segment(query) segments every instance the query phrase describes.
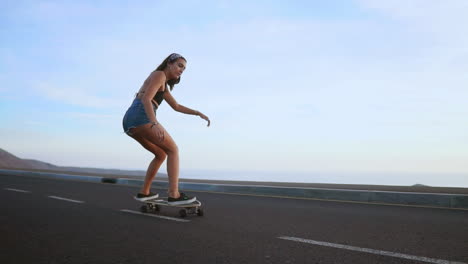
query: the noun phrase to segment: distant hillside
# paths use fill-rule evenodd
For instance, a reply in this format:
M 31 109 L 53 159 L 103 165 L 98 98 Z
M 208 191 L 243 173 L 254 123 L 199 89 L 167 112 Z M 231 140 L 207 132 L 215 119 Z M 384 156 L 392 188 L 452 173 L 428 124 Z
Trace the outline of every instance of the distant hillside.
M 0 167 L 5 168 L 14 168 L 35 169 L 55 169 L 58 167 L 51 164 L 46 163 L 34 160 L 28 160 L 19 158 L 8 152 L 2 149 L 0 149 Z
M 73 172 L 85 175 L 102 175 L 142 177 L 145 176 L 145 171 L 141 170 L 128 170 L 108 169 L 92 168 L 72 167 L 68 167 L 58 166 L 48 163 L 41 161 L 29 159 L 22 159 L 0 148 L 0 168 L 7 169 L 22 169 L 44 171 L 71 172 Z M 162 173 L 158 173 L 158 177 L 167 177 L 167 175 Z

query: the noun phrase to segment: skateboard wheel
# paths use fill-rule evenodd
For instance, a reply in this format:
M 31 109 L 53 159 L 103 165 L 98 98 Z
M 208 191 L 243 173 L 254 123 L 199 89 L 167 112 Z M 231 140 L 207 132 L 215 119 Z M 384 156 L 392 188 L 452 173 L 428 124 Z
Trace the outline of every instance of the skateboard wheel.
M 160 210 L 160 209 L 159 205 L 154 205 L 154 210 L 155 212 L 159 212 Z
M 187 216 L 187 213 L 185 209 L 183 209 L 179 211 L 179 215 L 183 218 Z
M 147 213 L 148 211 L 148 209 L 146 205 L 142 205 L 140 208 L 140 211 L 143 213 Z
M 203 216 L 204 215 L 204 211 L 202 209 L 198 209 L 197 211 L 197 215 L 199 216 Z

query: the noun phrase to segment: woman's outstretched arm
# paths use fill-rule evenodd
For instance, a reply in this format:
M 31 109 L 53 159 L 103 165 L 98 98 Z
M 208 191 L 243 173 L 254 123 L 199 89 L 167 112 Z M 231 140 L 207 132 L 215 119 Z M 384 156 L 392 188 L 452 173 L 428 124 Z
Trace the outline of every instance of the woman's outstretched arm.
M 164 99 L 175 111 L 186 114 L 200 116 L 200 117 L 208 122 L 208 126 L 210 126 L 210 121 L 208 117 L 202 113 L 198 111 L 179 104 L 171 94 L 169 90 L 165 90 L 167 91 L 164 94 Z

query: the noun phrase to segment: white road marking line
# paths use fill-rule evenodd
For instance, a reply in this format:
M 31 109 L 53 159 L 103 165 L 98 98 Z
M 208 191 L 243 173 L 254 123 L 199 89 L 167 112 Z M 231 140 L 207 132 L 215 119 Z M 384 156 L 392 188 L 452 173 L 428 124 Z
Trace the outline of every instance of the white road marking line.
M 84 201 L 74 200 L 66 198 L 55 196 L 47 196 L 50 198 L 60 200 L 71 202 L 76 203 L 84 203 Z
M 30 191 L 18 189 L 10 188 L 3 188 L 6 190 L 17 192 L 26 193 L 30 193 Z
M 190 220 L 183 219 L 171 217 L 157 215 L 144 213 L 136 211 L 125 209 L 123 209 L 119 211 L 129 213 L 135 214 L 142 215 L 159 218 L 169 220 L 181 222 L 190 222 Z
M 463 262 L 458 262 L 432 258 L 416 256 L 398 253 L 373 249 L 356 247 L 352 246 L 345 245 L 326 242 L 312 240 L 294 237 L 282 236 L 278 239 L 287 240 L 304 243 L 316 245 L 336 248 L 348 250 L 368 253 L 373 254 L 393 257 L 406 259 L 425 262 L 439 264 L 468 264 Z

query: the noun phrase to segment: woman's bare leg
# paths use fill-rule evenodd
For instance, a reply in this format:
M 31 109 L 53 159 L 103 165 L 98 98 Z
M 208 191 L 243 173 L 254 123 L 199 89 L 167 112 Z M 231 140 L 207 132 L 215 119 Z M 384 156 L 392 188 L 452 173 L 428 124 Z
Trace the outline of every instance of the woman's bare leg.
M 151 161 L 148 167 L 145 178 L 144 183 L 141 189 L 141 193 L 146 195 L 150 193 L 151 185 L 151 184 L 159 169 L 162 164 L 166 158 L 166 154 L 161 148 L 147 140 L 143 138 L 139 138 L 137 141 L 146 149 L 155 155 L 154 159 Z
M 156 145 L 159 149 L 163 150 L 167 157 L 167 169 L 169 181 L 169 186 L 168 195 L 171 197 L 178 198 L 180 195 L 178 185 L 179 187 L 179 151 L 177 146 L 171 136 L 164 130 L 164 137 L 162 142 L 158 135 L 151 126 L 151 124 L 147 124 L 132 129 L 131 133 L 133 138 L 142 144 L 144 147 L 152 152 L 147 146 Z M 155 162 L 154 166 L 150 163 L 147 174 L 148 181 L 151 182 L 154 177 L 149 171 L 154 171 L 155 168 L 159 169 L 160 164 L 156 167 L 157 163 Z M 157 129 L 164 129 L 159 123 Z M 153 152 L 156 156 L 157 158 L 157 154 Z M 146 179 L 145 184 L 146 186 Z
M 156 156 L 151 162 L 148 167 L 144 182 L 144 183 L 141 189 L 141 193 L 146 195 L 150 193 L 151 186 L 152 182 L 156 175 L 160 167 L 164 160 Z

